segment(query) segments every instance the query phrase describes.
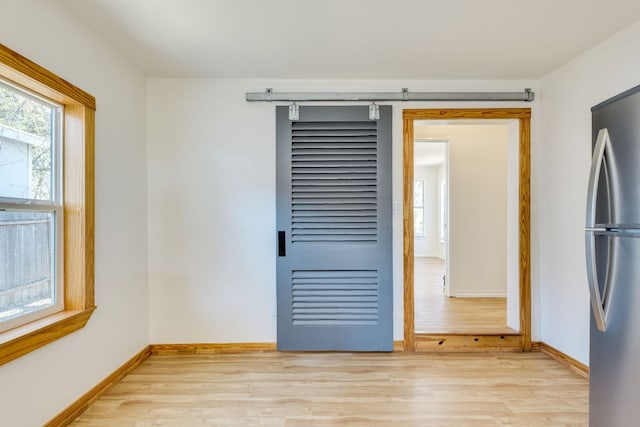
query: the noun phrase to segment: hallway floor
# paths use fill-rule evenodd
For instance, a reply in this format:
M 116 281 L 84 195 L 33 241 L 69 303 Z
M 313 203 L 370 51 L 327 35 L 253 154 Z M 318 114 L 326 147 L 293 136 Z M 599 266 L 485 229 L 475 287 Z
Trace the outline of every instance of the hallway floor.
M 443 277 L 445 273 L 445 263 L 443 259 L 432 257 L 416 257 L 414 264 L 414 279 L 415 329 L 416 333 L 486 333 L 497 334 L 518 332 L 506 326 L 506 298 L 450 298 L 444 295 Z

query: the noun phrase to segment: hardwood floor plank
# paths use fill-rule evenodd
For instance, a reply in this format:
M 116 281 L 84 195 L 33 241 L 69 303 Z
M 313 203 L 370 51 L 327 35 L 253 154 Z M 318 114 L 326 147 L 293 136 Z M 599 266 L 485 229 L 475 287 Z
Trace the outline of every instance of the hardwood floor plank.
M 415 314 L 415 333 L 486 334 L 509 334 L 518 332 L 507 326 L 506 317 L 506 298 L 447 298 L 444 293 L 443 278 L 445 271 L 445 265 L 444 260 L 432 257 L 416 257 L 414 264 L 415 290 L 414 294 Z
M 412 353 L 272 353 L 259 353 L 203 355 L 153 355 L 116 385 L 74 422 L 72 426 L 216 426 L 224 425 L 315 426 L 536 426 L 587 425 L 588 397 L 588 381 L 542 353 L 436 354 Z

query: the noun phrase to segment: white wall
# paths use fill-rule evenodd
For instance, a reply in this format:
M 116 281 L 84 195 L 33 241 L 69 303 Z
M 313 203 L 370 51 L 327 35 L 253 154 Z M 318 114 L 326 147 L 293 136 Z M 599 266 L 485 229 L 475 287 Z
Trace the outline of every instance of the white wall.
M 148 159 L 149 219 L 150 340 L 154 343 L 181 342 L 270 342 L 276 341 L 275 306 L 275 103 L 246 103 L 244 93 L 271 87 L 276 91 L 394 91 L 407 86 L 413 91 L 493 91 L 519 91 L 526 87 L 537 88 L 537 83 L 529 81 L 494 82 L 480 81 L 360 81 L 165 79 L 149 79 L 147 89 L 147 153 Z M 402 206 L 402 108 L 423 108 L 506 107 L 504 103 L 404 103 L 393 104 L 393 198 L 395 206 Z M 393 218 L 394 314 L 394 338 L 400 341 L 403 336 L 403 256 L 402 211 L 397 211 Z M 537 107 L 535 103 L 509 103 L 510 107 Z M 538 326 L 534 325 L 534 340 Z
M 506 258 L 507 303 L 507 326 L 515 330 L 520 330 L 520 324 L 520 248 L 519 181 L 519 144 L 520 140 L 519 129 L 519 121 L 515 120 L 508 124 L 507 163 L 506 219 L 507 227 Z M 515 305 L 513 301 L 519 301 Z
M 614 95 L 640 83 L 640 21 L 551 73 L 542 80 L 543 91 L 539 94 L 543 104 L 540 145 L 540 182 L 541 189 L 539 203 L 540 215 L 539 244 L 542 333 L 542 340 L 584 363 L 588 363 L 589 321 L 590 312 L 584 255 L 584 233 L 586 193 L 591 147 L 591 122 L 590 107 Z
M 448 191 L 447 170 L 446 165 L 440 165 L 437 169 L 437 207 L 438 211 L 437 220 L 437 231 L 436 256 L 443 259 L 446 258 L 447 245 L 446 240 L 448 225 L 448 209 L 447 205 L 448 201 Z M 444 223 L 444 239 L 440 239 L 440 230 Z M 444 181 L 444 199 L 440 199 L 441 192 L 443 191 L 442 184 Z M 444 203 L 444 218 L 441 218 L 440 211 L 443 207 Z M 447 143 L 447 154 L 449 149 Z
M 275 181 L 275 131 L 273 105 L 245 103 L 244 92 L 273 87 L 277 90 L 368 90 L 395 91 L 407 86 L 413 91 L 515 91 L 531 86 L 538 96 L 534 104 L 514 103 L 508 106 L 533 107 L 532 152 L 532 339 L 542 340 L 587 363 L 589 310 L 583 256 L 584 202 L 590 150 L 590 106 L 640 82 L 640 22 L 546 76 L 540 85 L 534 81 L 367 81 L 149 80 L 147 86 L 147 149 L 145 153 L 145 79 L 55 2 L 43 0 L 0 0 L 3 15 L 10 16 L 0 27 L 0 41 L 96 96 L 98 105 L 96 135 L 96 312 L 85 329 L 0 367 L 0 404 L 3 425 L 22 426 L 39 425 L 60 411 L 149 342 L 181 342 L 275 341 L 275 271 L 274 267 Z M 439 107 L 505 107 L 503 103 L 394 103 L 393 145 L 393 198 L 396 205 L 402 201 L 402 108 Z M 402 339 L 402 213 L 394 212 L 394 339 Z M 147 216 L 145 176 L 149 179 L 148 226 L 150 296 L 147 302 Z M 144 165 L 148 154 L 148 177 Z
M 150 80 L 148 84 L 147 143 L 148 147 L 150 324 L 151 343 L 232 342 L 275 342 L 275 321 L 272 316 L 275 303 L 275 117 L 273 109 L 260 104 L 249 104 L 244 101 L 244 86 L 234 82 L 206 80 Z
M 438 166 L 415 166 L 414 171 L 414 181 L 424 181 L 424 235 L 420 236 L 414 236 L 414 256 L 419 257 L 434 257 L 438 256 L 438 245 L 439 241 L 438 228 L 438 183 L 437 178 Z
M 148 342 L 147 257 L 144 111 L 145 107 L 145 77 L 126 63 L 56 2 L 39 0 L 1 0 L 0 7 L 4 18 L 0 27 L 0 39 L 2 43 L 94 95 L 97 103 L 96 124 L 96 147 L 95 300 L 98 307 L 85 328 L 66 337 L 0 367 L 0 425 L 23 427 L 41 425 L 57 414 L 144 347 Z
M 469 297 L 506 296 L 507 192 L 507 161 L 508 129 L 506 125 L 465 125 L 420 125 L 415 127 L 415 137 L 421 139 L 431 138 L 448 140 L 449 152 L 449 242 L 450 248 L 449 275 L 452 296 Z

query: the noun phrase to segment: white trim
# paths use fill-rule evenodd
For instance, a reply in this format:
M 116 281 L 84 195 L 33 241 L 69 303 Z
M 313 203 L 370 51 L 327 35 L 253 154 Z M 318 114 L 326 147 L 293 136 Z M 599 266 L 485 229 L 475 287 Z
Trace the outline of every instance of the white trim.
M 506 291 L 486 290 L 476 290 L 472 291 L 457 291 L 455 297 L 466 298 L 498 298 L 496 297 L 505 298 L 507 297 Z
M 30 211 L 47 212 L 60 208 L 62 208 L 62 206 L 51 201 L 41 201 L 33 199 L 14 199 L 0 197 L 0 210 Z M 13 199 L 16 202 L 11 203 Z
M 0 333 L 4 332 L 51 315 L 63 311 L 64 308 L 62 302 L 58 301 L 56 304 L 34 311 L 0 322 Z

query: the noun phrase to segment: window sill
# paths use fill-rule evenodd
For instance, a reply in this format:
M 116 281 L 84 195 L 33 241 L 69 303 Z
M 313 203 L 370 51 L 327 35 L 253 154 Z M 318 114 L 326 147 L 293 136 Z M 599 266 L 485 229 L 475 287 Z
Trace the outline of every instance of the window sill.
M 19 327 L 0 333 L 0 366 L 80 329 L 85 326 L 96 307 L 91 307 L 83 310 L 66 310 L 46 317 Z

